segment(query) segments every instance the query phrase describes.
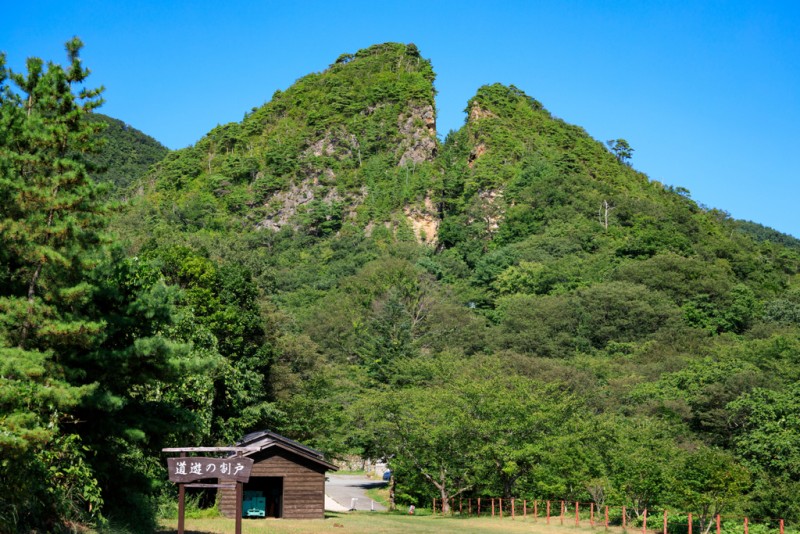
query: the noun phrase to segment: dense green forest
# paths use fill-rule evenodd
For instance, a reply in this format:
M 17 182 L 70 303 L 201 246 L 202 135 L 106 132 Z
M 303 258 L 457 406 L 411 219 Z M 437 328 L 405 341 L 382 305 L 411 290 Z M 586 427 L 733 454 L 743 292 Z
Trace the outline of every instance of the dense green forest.
M 100 134 L 103 143 L 102 150 L 89 154 L 87 158 L 88 162 L 91 167 L 90 177 L 97 183 L 108 183 L 113 192 L 123 191 L 137 178 L 143 176 L 150 166 L 162 160 L 167 154 L 169 150 L 156 140 L 122 121 L 113 118 L 99 113 L 95 112 L 86 116 L 87 122 L 98 122 L 104 125 Z
M 440 142 L 436 132 L 434 70 L 415 46 L 389 43 L 342 55 L 323 72 L 310 74 L 233 123 L 218 126 L 190 147 L 156 157 L 162 147 L 140 137 L 132 142 L 156 162 L 148 167 L 130 167 L 124 142 L 116 121 L 96 119 L 101 93 L 81 88 L 88 73 L 77 60 L 81 42 L 69 42 L 67 67 L 29 59 L 26 73 L 11 73 L 0 60 L 0 488 L 0 532 L 66 530 L 79 523 L 150 532 L 158 505 L 173 498 L 160 451 L 163 446 L 230 444 L 248 432 L 267 428 L 322 450 L 332 459 L 350 454 L 391 459 L 399 503 L 425 505 L 433 498 L 504 496 L 626 505 L 631 515 L 667 508 L 697 514 L 705 528 L 714 514 L 744 514 L 761 523 L 800 521 L 800 249 L 795 238 L 694 203 L 688 191 L 651 180 L 633 167 L 633 148 L 622 138 L 605 143 L 551 115 L 542 104 L 514 86 L 486 85 L 467 103 L 465 124 Z M 123 203 L 111 205 L 94 182 L 111 181 Z

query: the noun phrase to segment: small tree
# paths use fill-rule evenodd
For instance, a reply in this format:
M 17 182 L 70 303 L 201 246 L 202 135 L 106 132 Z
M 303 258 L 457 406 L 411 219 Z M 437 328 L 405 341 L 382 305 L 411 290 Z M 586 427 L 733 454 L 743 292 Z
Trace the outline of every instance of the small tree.
M 625 139 L 620 138 L 615 140 L 608 140 L 606 144 L 614 154 L 619 161 L 627 165 L 628 164 L 634 150 Z
M 705 534 L 710 531 L 714 517 L 735 506 L 750 484 L 750 474 L 748 470 L 736 462 L 730 453 L 720 450 L 703 446 L 687 456 L 676 482 L 679 502 L 688 510 L 698 514 L 701 530 Z

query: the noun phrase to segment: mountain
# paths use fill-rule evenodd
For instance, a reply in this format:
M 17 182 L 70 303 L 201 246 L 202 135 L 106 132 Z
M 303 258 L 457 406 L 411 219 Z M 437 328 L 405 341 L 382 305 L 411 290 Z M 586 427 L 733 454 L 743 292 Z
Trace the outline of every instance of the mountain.
M 92 178 L 99 183 L 110 183 L 115 191 L 123 190 L 132 182 L 145 174 L 148 168 L 165 157 L 169 150 L 156 140 L 120 120 L 98 113 L 91 113 L 88 120 L 104 123 L 105 127 L 101 134 L 104 143 L 100 152 L 91 156 L 90 161 L 99 169 L 92 173 Z
M 781 438 L 773 429 L 784 413 L 778 406 L 795 406 L 800 375 L 800 255 L 795 243 L 696 204 L 684 189 L 665 186 L 633 168 L 624 138 L 605 144 L 550 114 L 541 103 L 514 86 L 486 85 L 467 103 L 465 124 L 440 143 L 436 137 L 434 71 L 415 46 L 387 43 L 340 56 L 327 70 L 304 77 L 238 122 L 218 126 L 190 148 L 171 152 L 129 187 L 130 199 L 112 224 L 138 257 L 154 262 L 166 280 L 186 291 L 185 310 L 206 320 L 221 352 L 250 384 L 259 408 L 239 417 L 228 413 L 211 434 L 268 427 L 331 453 L 392 454 L 407 499 L 429 499 L 432 488 L 419 465 L 444 474 L 467 468 L 475 495 L 525 494 L 541 498 L 590 499 L 598 487 L 616 501 L 689 507 L 694 486 L 666 483 L 702 456 L 741 475 L 725 498 L 730 507 L 764 517 L 800 517 L 780 496 L 800 489 L 800 465 L 769 461 L 784 439 L 800 444 L 796 428 Z M 473 436 L 459 448 L 486 452 L 467 467 L 444 464 L 446 456 L 422 459 L 396 443 L 404 420 L 410 430 L 430 423 L 430 440 L 456 419 L 473 430 L 447 434 L 440 447 Z M 522 436 L 522 430 L 502 426 L 523 409 L 546 412 L 550 426 L 514 445 L 498 443 L 498 436 Z M 249 327 L 237 330 L 237 314 L 223 303 L 247 302 Z M 475 407 L 473 418 L 436 413 L 443 406 Z M 249 339 L 246 358 L 224 347 Z M 405 401 L 428 419 L 416 419 L 403 408 Z M 581 469 L 570 463 L 577 454 L 587 462 Z M 492 397 L 505 387 L 516 395 Z M 546 453 L 530 443 L 548 443 Z

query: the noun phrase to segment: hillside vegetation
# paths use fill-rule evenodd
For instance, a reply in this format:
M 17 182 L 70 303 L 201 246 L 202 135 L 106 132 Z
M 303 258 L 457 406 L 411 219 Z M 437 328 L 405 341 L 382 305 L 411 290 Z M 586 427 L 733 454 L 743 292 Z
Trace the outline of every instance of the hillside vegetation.
M 113 192 L 123 191 L 135 180 L 143 176 L 150 166 L 162 160 L 167 154 L 169 150 L 156 140 L 146 134 L 119 120 L 100 113 L 93 113 L 87 116 L 88 121 L 101 123 L 103 127 L 100 135 L 103 142 L 102 149 L 98 152 L 89 156 L 88 160 L 95 170 L 89 174 L 96 183 L 109 183 Z
M 106 518 L 141 525 L 149 502 L 168 494 L 160 446 L 230 444 L 248 431 L 268 428 L 335 456 L 347 454 L 391 458 L 399 504 L 427 504 L 433 498 L 497 496 L 625 504 L 632 515 L 665 508 L 695 513 L 706 527 L 713 513 L 746 514 L 755 520 L 800 520 L 800 387 L 800 255 L 794 239 L 697 204 L 685 189 L 665 186 L 636 171 L 625 139 L 602 143 L 554 116 L 519 88 L 497 84 L 481 87 L 467 104 L 465 124 L 440 142 L 435 132 L 434 69 L 414 45 L 387 43 L 341 56 L 323 72 L 307 75 L 238 122 L 217 127 L 186 149 L 171 152 L 127 188 L 125 207 L 104 219 L 125 248 L 110 249 L 95 239 L 93 271 L 75 276 L 53 270 L 48 313 L 24 312 L 29 283 L 14 283 L 27 255 L 0 251 L 4 352 L 35 349 L 19 333 L 58 313 L 91 323 L 95 338 L 56 343 L 43 322 L 36 351 L 48 372 L 3 371 L 18 392 L 55 379 L 74 396 L 55 407 L 24 408 L 18 400 L 2 402 L 4 413 L 26 414 L 25 424 L 3 422 L 5 431 L 27 442 L 3 450 L 4 457 L 30 454 L 38 470 L 58 463 L 47 452 L 55 441 L 81 460 Z M 3 222 L 0 239 L 12 243 L 18 236 Z M 125 461 L 110 466 L 101 451 L 113 451 Z M 0 195 L 10 199 L 14 189 L 4 180 Z M 80 503 L 84 496 L 59 496 Z

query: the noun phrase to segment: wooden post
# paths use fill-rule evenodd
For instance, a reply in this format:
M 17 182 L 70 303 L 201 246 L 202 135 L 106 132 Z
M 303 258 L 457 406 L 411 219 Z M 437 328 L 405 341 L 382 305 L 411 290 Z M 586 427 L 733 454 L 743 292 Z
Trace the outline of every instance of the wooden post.
M 462 499 L 460 496 L 459 501 L 459 515 L 462 515 L 463 510 L 463 506 Z
M 560 519 L 560 523 L 562 526 L 564 521 L 565 507 L 565 501 L 562 500 L 561 502 Z
M 643 512 L 643 525 L 642 530 L 643 534 L 647 533 L 646 532 L 647 518 L 647 509 L 645 508 Z
M 242 519 L 243 483 L 237 481 L 236 486 L 236 505 L 237 509 L 235 519 L 235 534 L 242 534 Z
M 576 527 L 579 526 L 580 519 L 579 516 L 579 503 L 577 500 L 575 503 L 575 523 Z
M 688 534 L 692 534 L 693 526 L 692 513 L 689 513 L 688 516 Z
M 478 498 L 477 501 L 477 516 L 480 516 L 481 510 L 481 498 Z
M 470 497 L 468 500 L 468 515 L 471 516 L 472 512 L 471 499 Z
M 720 534 L 721 530 L 721 523 L 720 516 L 718 513 L 716 516 L 716 530 L 717 534 Z
M 180 483 L 179 482 L 178 487 L 179 494 L 178 495 L 178 534 L 184 534 L 185 522 L 184 520 L 185 516 L 185 491 L 184 484 Z
M 523 517 L 526 518 L 527 518 L 527 501 L 528 500 L 524 499 L 523 504 Z
M 666 509 L 664 510 L 663 525 L 663 534 L 668 534 L 668 525 L 667 527 L 668 521 L 668 513 Z
M 624 531 L 626 528 L 626 523 L 627 519 L 626 508 L 624 505 L 622 508 L 622 526 Z
M 780 519 L 779 524 L 780 530 L 780 534 L 784 534 L 784 519 Z
M 548 499 L 547 503 L 546 522 L 549 526 L 550 522 L 550 515 L 551 503 Z
M 432 511 L 432 515 L 435 516 L 436 514 L 436 498 L 433 498 Z
M 749 530 L 748 519 L 746 516 L 744 519 L 744 534 L 749 534 Z
M 503 516 L 503 499 L 501 498 L 499 498 L 499 516 L 502 520 Z
M 516 519 L 515 518 L 515 500 L 513 497 L 511 500 L 511 512 L 512 520 Z
M 608 530 L 609 522 L 609 514 L 608 507 L 606 504 L 605 509 L 605 529 Z
M 495 517 L 495 500 L 493 497 L 491 501 L 492 505 L 492 517 Z
M 534 500 L 534 518 L 535 520 L 538 519 L 538 500 Z
M 594 521 L 594 502 L 593 502 L 591 503 L 590 504 L 590 526 L 593 527 L 595 526 Z
M 184 534 L 185 530 L 185 488 L 183 483 L 179 483 L 179 506 L 178 529 L 178 534 Z M 186 452 L 181 452 L 179 457 L 186 458 Z

